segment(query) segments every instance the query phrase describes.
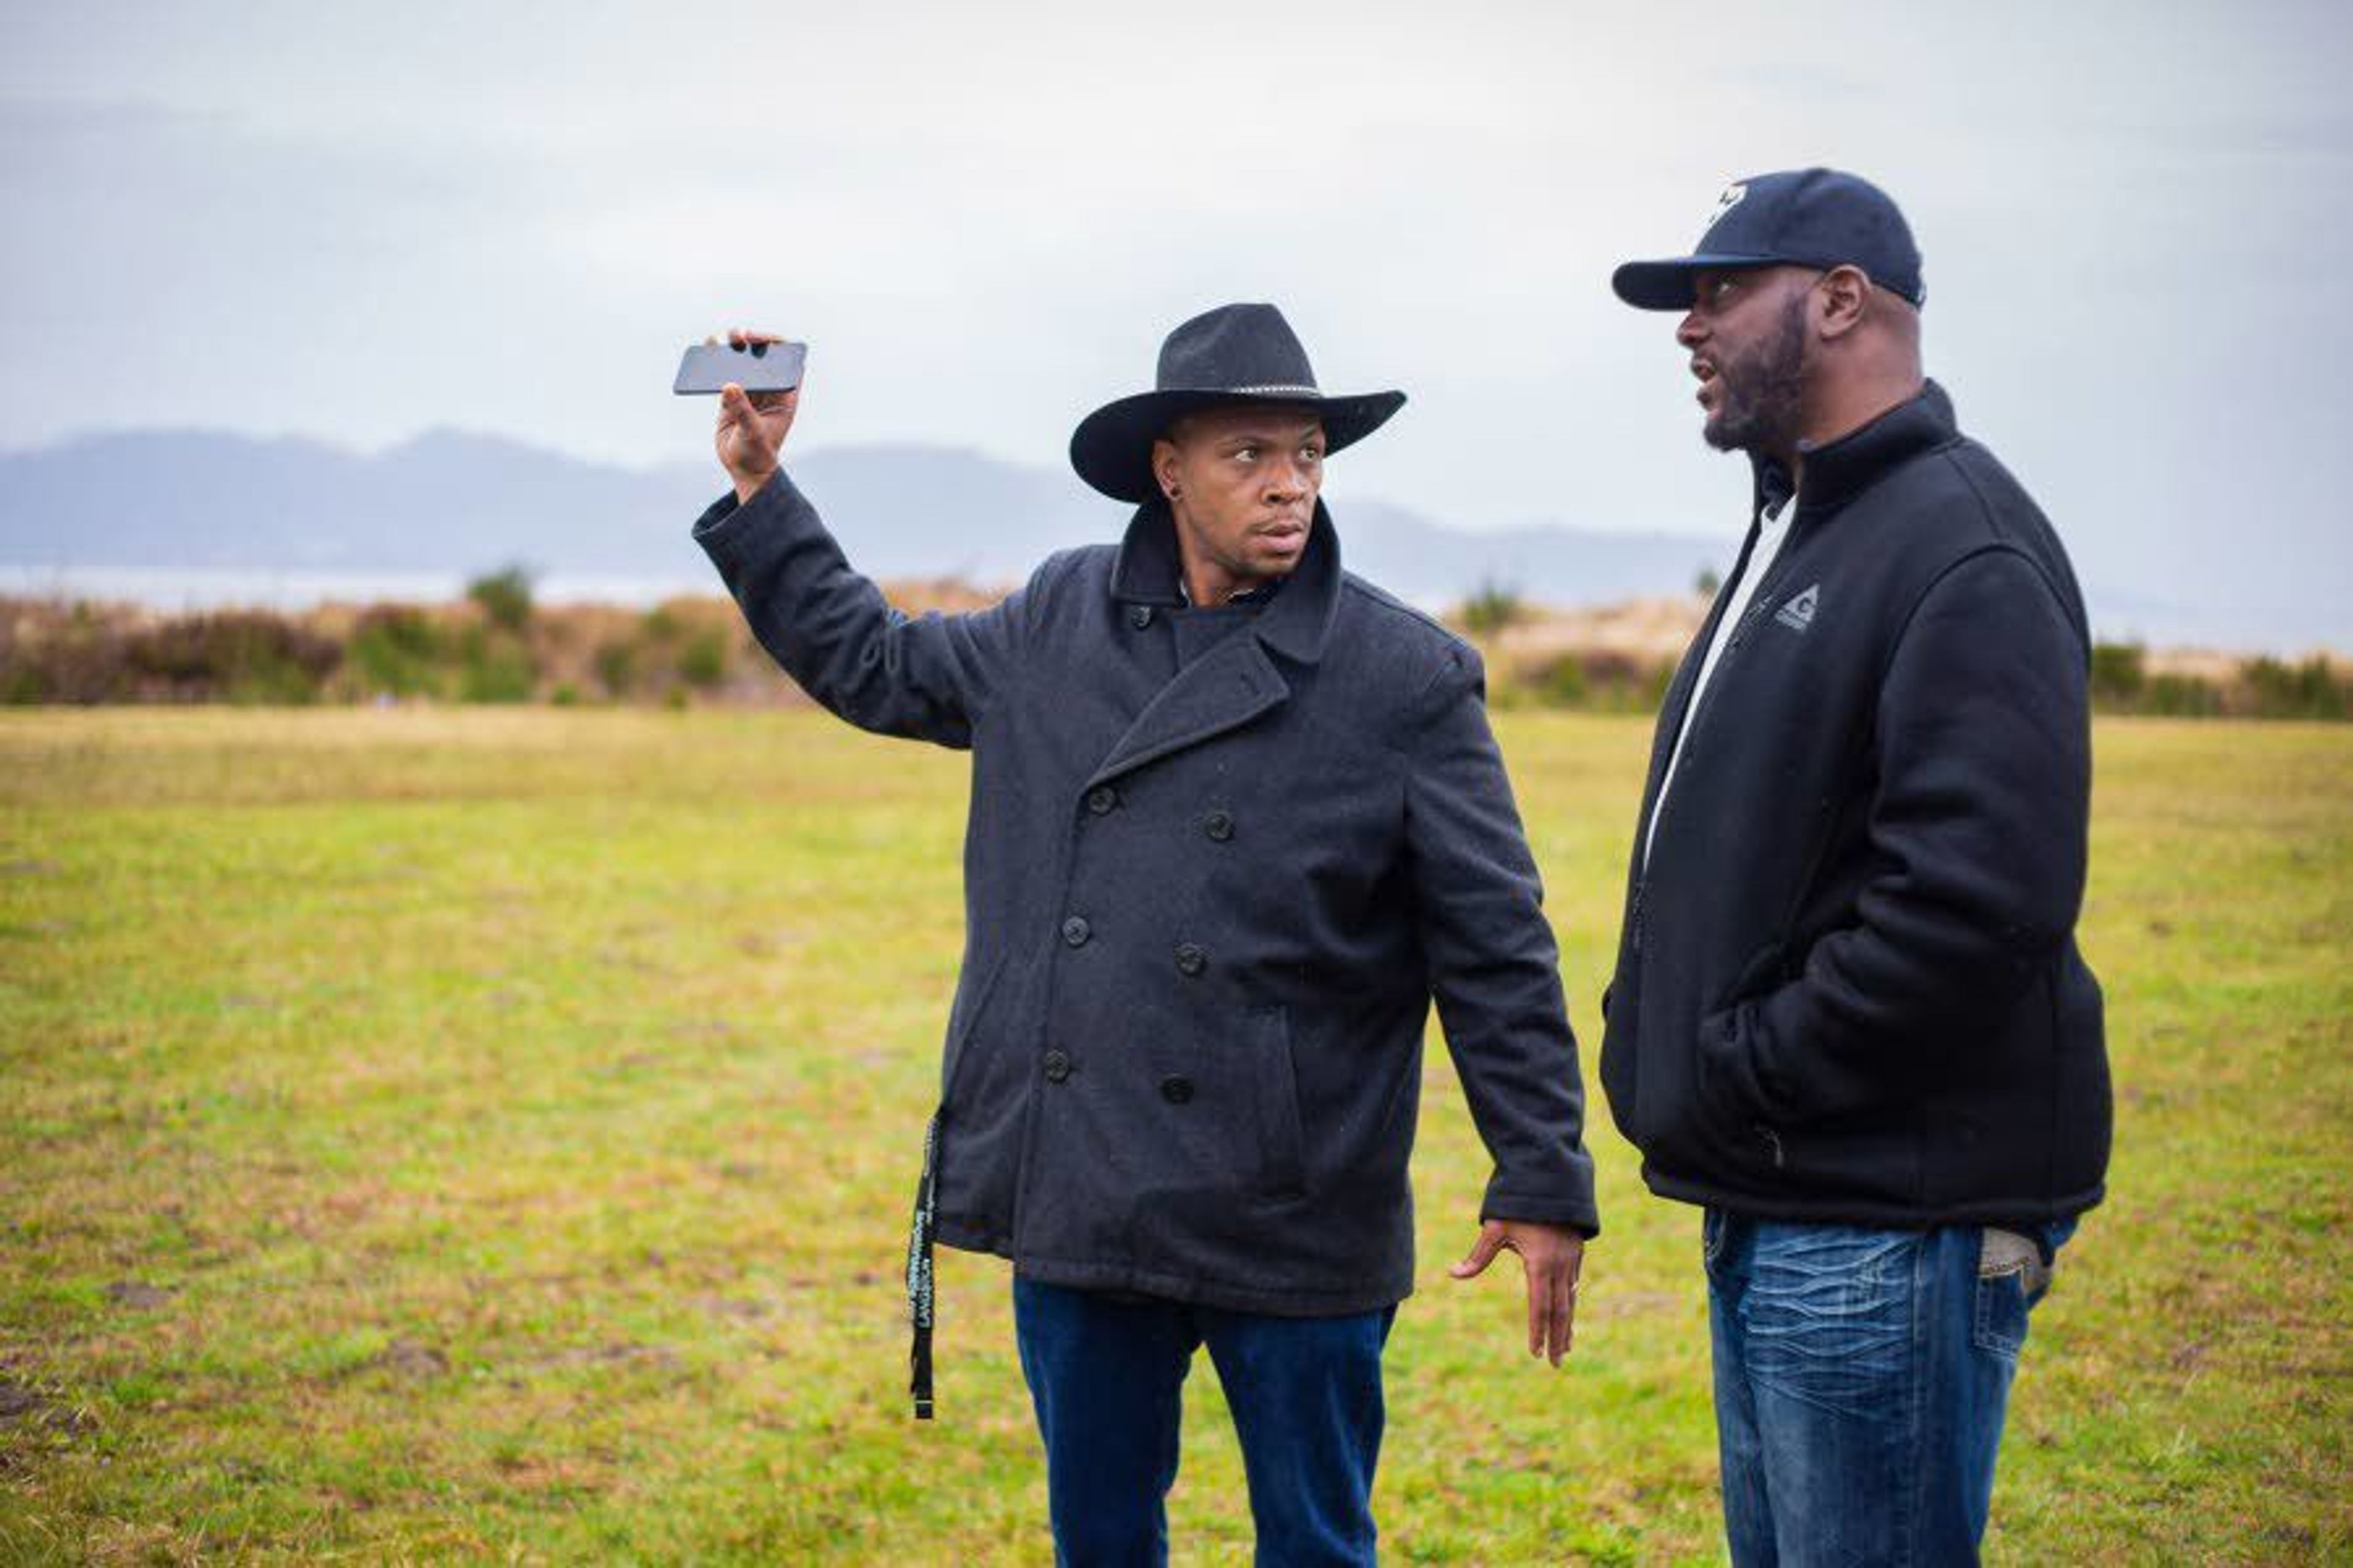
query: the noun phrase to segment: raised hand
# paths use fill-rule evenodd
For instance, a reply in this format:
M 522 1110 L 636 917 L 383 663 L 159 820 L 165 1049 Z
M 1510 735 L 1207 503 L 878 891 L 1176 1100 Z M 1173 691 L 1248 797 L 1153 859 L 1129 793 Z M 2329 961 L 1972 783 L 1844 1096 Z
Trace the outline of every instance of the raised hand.
M 719 460 L 733 480 L 739 500 L 748 502 L 778 468 L 780 447 L 796 416 L 799 390 L 747 394 L 741 385 L 731 383 L 723 387 L 713 443 Z M 726 340 L 734 348 L 785 341 L 776 334 L 745 329 L 730 329 Z M 714 336 L 705 342 L 715 345 L 720 340 Z

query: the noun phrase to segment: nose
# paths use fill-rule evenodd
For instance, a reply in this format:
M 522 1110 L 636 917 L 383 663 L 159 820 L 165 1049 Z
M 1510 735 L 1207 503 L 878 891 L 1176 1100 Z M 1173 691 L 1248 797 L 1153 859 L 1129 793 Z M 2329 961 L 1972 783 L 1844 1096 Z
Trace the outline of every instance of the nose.
M 1675 337 L 1679 344 L 1688 350 L 1696 348 L 1706 336 L 1706 330 L 1701 321 L 1698 309 L 1694 308 L 1686 313 L 1676 329 Z
M 1275 465 L 1269 475 L 1264 494 L 1269 502 L 1289 501 L 1309 492 L 1314 487 L 1308 468 L 1295 453 Z

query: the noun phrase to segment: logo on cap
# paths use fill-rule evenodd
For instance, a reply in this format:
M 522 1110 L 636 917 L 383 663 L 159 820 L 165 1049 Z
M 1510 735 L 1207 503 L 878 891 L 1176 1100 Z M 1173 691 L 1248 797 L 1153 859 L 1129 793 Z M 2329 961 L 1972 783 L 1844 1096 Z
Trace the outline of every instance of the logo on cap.
M 1722 220 L 1724 216 L 1745 199 L 1747 194 L 1747 186 L 1744 184 L 1733 184 L 1725 188 L 1703 231 L 1703 236 Z

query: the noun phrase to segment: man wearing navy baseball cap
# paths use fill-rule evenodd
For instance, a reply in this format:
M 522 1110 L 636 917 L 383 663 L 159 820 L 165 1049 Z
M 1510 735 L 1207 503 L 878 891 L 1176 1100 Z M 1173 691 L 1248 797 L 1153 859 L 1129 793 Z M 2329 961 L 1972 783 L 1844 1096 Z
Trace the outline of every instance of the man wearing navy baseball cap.
M 1726 1529 L 1736 1563 L 1974 1562 L 1986 1521 L 2006 1400 L 2032 1307 L 2050 1287 L 2058 1247 L 2103 1194 L 2111 1121 L 2100 990 L 2073 937 L 2084 882 L 2090 769 L 2085 613 L 2064 549 L 2031 497 L 1985 448 L 1958 432 L 1951 402 L 1920 370 L 1921 256 L 1894 202 L 1863 179 L 1820 168 L 1758 175 L 1726 187 L 1692 254 L 1620 267 L 1614 289 L 1637 308 L 1677 311 L 1710 446 L 1747 454 L 1753 473 L 1749 525 L 1737 562 L 1664 700 L 1633 846 L 1621 949 L 1608 993 L 1601 1072 L 1613 1113 L 1657 1194 L 1702 1206 Z

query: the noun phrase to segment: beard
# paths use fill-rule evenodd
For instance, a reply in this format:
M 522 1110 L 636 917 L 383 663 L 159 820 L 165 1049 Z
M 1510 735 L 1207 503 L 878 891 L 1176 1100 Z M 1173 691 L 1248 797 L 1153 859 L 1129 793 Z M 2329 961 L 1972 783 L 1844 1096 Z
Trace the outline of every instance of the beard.
M 1746 355 L 1716 366 L 1724 390 L 1717 406 L 1704 424 L 1703 438 L 1716 450 L 1785 453 L 1793 449 L 1802 426 L 1801 411 L 1808 321 L 1805 295 L 1791 297 L 1774 329 Z

